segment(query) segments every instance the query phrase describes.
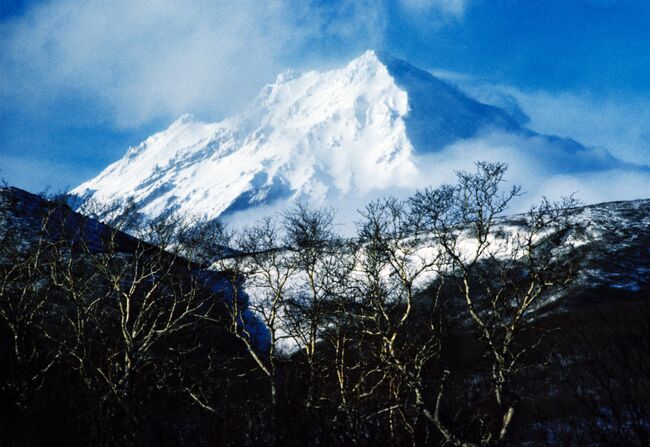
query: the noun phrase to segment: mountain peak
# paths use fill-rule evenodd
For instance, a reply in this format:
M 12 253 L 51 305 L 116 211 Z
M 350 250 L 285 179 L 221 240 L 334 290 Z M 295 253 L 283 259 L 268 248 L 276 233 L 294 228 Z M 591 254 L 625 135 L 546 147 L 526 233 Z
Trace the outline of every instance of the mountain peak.
M 380 56 L 380 52 L 373 49 L 369 49 L 356 58 L 349 62 L 347 66 L 351 68 L 365 66 L 382 65 L 384 64 Z
M 348 63 L 344 70 L 349 73 L 356 73 L 360 72 L 368 74 L 376 74 L 381 71 L 386 71 L 391 76 L 398 74 L 402 71 L 417 71 L 420 70 L 404 61 L 394 57 L 387 52 L 371 49 L 366 51 L 359 56 Z
M 397 78 L 402 77 L 409 73 L 429 80 L 435 79 L 440 83 L 446 84 L 429 72 L 419 68 L 402 59 L 398 58 L 387 52 L 382 50 L 369 49 L 353 60 L 347 66 L 347 70 L 362 69 L 360 68 L 374 70 L 384 69 L 388 71 L 390 75 Z
M 248 110 L 223 121 L 214 123 L 197 122 L 191 115 L 184 115 L 167 129 L 152 136 L 107 168 L 97 177 L 71 191 L 83 199 L 92 198 L 103 201 L 134 199 L 141 213 L 151 219 L 174 211 L 188 217 L 196 216 L 210 219 L 239 213 L 261 206 L 279 206 L 301 198 L 307 199 L 314 205 L 347 205 L 352 211 L 372 195 L 396 189 L 409 191 L 432 182 L 431 173 L 422 167 L 422 157 L 435 155 L 454 144 L 477 136 L 486 130 L 518 135 L 534 133 L 525 130 L 504 110 L 475 101 L 453 86 L 406 62 L 381 51 L 368 50 L 342 68 L 323 72 L 312 71 L 302 74 L 290 71 L 280 74 L 274 83 L 266 86 Z M 592 166 L 605 166 L 605 160 L 584 149 L 561 152 L 567 146 L 560 141 L 550 148 L 561 157 L 588 157 Z M 484 159 L 482 154 L 476 154 L 475 159 Z

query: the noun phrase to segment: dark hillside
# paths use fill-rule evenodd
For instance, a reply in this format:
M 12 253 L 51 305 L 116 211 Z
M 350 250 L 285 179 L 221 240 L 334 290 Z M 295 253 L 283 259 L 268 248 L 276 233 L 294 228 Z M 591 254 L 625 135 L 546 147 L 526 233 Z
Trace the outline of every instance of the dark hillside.
M 152 225 L 148 240 L 169 241 L 163 249 L 72 211 L 69 207 L 14 188 L 0 190 L 0 446 L 69 445 L 326 445 L 330 446 L 425 445 L 598 445 L 645 446 L 650 438 L 650 200 L 565 208 L 548 202 L 530 214 L 490 219 L 475 210 L 500 209 L 496 192 L 468 207 L 462 187 L 425 191 L 408 203 L 387 199 L 367 207 L 357 240 L 339 239 L 332 230 L 332 213 L 301 206 L 277 221 L 265 220 L 233 237 L 237 256 L 224 258 L 222 240 L 209 231 L 189 232 L 172 222 Z M 424 290 L 413 286 L 423 270 L 412 262 L 422 251 L 443 248 L 427 268 L 436 272 Z M 487 250 L 497 247 L 506 228 L 515 229 L 505 251 L 468 258 L 467 241 L 474 238 Z M 477 173 L 460 177 L 480 189 L 502 173 L 500 166 L 484 164 Z M 210 269 L 195 261 L 217 259 Z M 275 349 L 289 339 L 294 347 Z M 182 255 L 195 252 L 194 262 Z
M 241 421 L 232 409 L 251 398 L 250 389 L 256 388 L 254 376 L 246 388 L 237 378 L 249 369 L 245 348 L 231 332 L 233 298 L 245 309 L 245 294 L 234 294 L 239 280 L 231 282 L 226 274 L 205 270 L 175 253 L 162 250 L 74 212 L 64 204 L 49 201 L 15 188 L 0 189 L 0 414 L 0 445 L 196 445 L 224 437 L 237 438 L 230 430 L 241 432 Z M 255 403 L 245 405 L 254 411 Z

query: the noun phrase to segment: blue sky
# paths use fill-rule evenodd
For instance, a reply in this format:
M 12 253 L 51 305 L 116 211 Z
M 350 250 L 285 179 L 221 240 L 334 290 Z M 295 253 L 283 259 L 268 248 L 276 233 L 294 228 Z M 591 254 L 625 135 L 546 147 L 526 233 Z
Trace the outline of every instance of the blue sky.
M 640 0 L 358 0 L 294 2 L 248 0 L 232 1 L 61 0 L 49 1 L 0 0 L 0 176 L 11 184 L 37 192 L 48 185 L 57 190 L 77 185 L 95 174 L 134 145 L 187 111 L 207 120 L 218 120 L 246 105 L 262 86 L 288 67 L 298 70 L 338 66 L 368 48 L 383 49 L 418 66 L 446 75 L 479 96 L 488 99 L 496 92 L 514 98 L 531 118 L 531 127 L 543 132 L 572 137 L 591 145 L 607 147 L 618 157 L 650 164 L 650 2 Z

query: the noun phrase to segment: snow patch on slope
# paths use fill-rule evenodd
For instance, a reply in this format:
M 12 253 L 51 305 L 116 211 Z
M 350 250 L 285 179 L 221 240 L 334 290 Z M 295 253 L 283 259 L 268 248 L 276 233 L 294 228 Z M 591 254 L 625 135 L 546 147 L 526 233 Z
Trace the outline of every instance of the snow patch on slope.
M 124 158 L 110 166 L 96 178 L 77 187 L 71 192 L 85 198 L 91 197 L 101 201 L 133 197 L 146 217 L 153 218 L 172 209 L 181 213 L 210 218 L 276 200 L 305 196 L 318 204 L 350 194 L 385 188 L 393 185 L 410 187 L 417 170 L 411 160 L 413 148 L 405 132 L 404 116 L 408 114 L 408 95 L 395 84 L 387 69 L 373 52 L 368 52 L 344 68 L 324 73 L 311 72 L 300 75 L 290 72 L 279 75 L 275 83 L 265 87 L 253 107 L 243 114 L 218 123 L 201 123 L 186 115 L 164 131 L 154 135 L 137 147 L 130 149 Z

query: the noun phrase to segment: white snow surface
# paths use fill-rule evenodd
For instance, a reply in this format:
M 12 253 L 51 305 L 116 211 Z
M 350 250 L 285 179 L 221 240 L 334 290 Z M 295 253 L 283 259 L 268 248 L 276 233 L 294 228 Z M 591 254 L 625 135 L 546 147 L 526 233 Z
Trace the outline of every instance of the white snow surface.
M 298 199 L 305 199 L 313 206 L 334 206 L 343 214 L 350 214 L 374 197 L 397 192 L 411 193 L 415 188 L 454 180 L 449 158 L 464 164 L 490 158 L 489 151 L 476 141 L 486 135 L 495 135 L 487 146 L 496 147 L 499 160 L 533 167 L 543 174 L 621 168 L 621 164 L 605 151 L 588 149 L 573 141 L 543 136 L 523 128 L 504 110 L 477 102 L 431 74 L 381 52 L 368 51 L 342 68 L 324 72 L 313 71 L 302 74 L 289 71 L 279 75 L 274 83 L 264 87 L 256 100 L 245 112 L 216 123 L 199 122 L 188 114 L 182 117 L 165 130 L 151 136 L 97 176 L 71 191 L 83 201 L 91 198 L 101 202 L 121 201 L 132 198 L 145 218 L 151 219 L 174 211 L 181 216 L 209 219 L 239 215 L 253 218 L 259 209 L 281 207 Z M 502 147 L 519 144 L 511 157 Z
M 100 201 L 122 200 L 132 196 L 146 217 L 151 218 L 173 210 L 185 215 L 209 218 L 259 205 L 303 197 L 316 205 L 332 204 L 341 199 L 395 187 L 410 189 L 416 187 L 421 174 L 414 160 L 414 146 L 411 139 L 428 140 L 430 145 L 440 145 L 471 134 L 484 122 L 508 123 L 508 118 L 496 109 L 465 98 L 459 91 L 426 73 L 381 53 L 368 51 L 343 68 L 322 73 L 315 71 L 299 74 L 290 71 L 279 75 L 276 82 L 264 88 L 253 105 L 244 113 L 217 123 L 198 122 L 190 115 L 183 116 L 167 129 L 150 137 L 137 147 L 131 148 L 123 158 L 107 167 L 99 176 L 75 188 L 72 193 L 85 199 L 92 197 Z M 426 132 L 414 131 L 410 139 L 407 131 L 406 119 L 422 120 L 424 115 L 434 115 Z M 414 111 L 409 93 L 421 99 L 426 93 L 431 101 L 426 101 Z M 435 111 L 421 110 L 434 107 Z

